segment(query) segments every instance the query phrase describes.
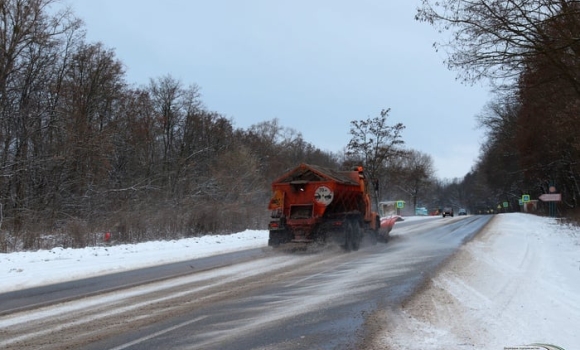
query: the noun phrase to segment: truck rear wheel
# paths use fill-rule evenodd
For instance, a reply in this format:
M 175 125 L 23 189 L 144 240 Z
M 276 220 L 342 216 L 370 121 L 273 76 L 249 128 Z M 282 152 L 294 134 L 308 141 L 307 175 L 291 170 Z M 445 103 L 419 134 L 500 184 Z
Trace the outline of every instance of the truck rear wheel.
M 359 249 L 362 238 L 360 227 L 356 220 L 348 220 L 346 224 L 345 235 L 345 242 L 344 247 L 346 251 L 356 251 Z
M 277 247 L 281 244 L 287 243 L 291 241 L 292 237 L 289 231 L 285 230 L 278 230 L 276 231 L 270 231 L 269 234 L 268 246 Z

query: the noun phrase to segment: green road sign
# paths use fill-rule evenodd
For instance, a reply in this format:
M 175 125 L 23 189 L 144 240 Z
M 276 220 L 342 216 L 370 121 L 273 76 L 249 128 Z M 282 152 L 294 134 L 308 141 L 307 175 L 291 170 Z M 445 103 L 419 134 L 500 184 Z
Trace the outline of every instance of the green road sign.
M 526 194 L 522 195 L 522 202 L 525 203 L 529 202 L 530 200 L 530 195 Z
M 404 208 L 404 201 L 397 201 L 396 203 L 396 207 L 399 208 Z
M 509 203 L 506 201 L 503 202 L 503 207 L 506 208 L 508 207 Z

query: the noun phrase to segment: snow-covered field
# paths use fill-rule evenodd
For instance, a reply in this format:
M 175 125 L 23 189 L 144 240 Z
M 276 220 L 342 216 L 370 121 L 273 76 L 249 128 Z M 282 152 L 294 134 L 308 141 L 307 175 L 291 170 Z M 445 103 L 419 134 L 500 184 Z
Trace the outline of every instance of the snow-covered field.
M 533 344 L 551 344 L 569 350 L 580 349 L 580 229 L 558 224 L 556 219 L 539 217 L 528 214 L 514 213 L 497 215 L 485 231 L 463 247 L 441 272 L 432 278 L 421 292 L 399 310 L 389 310 L 385 317 L 386 330 L 378 343 L 389 349 L 547 349 L 548 347 Z M 207 256 L 243 249 L 263 247 L 267 245 L 267 231 L 247 231 L 227 236 L 208 236 L 173 241 L 151 242 L 133 245 L 100 246 L 81 249 L 55 249 L 32 252 L 20 252 L 0 255 L 0 293 L 52 283 Z M 392 235 L 397 235 L 396 225 Z
M 79 249 L 65 248 L 57 248 L 32 252 L 18 252 L 6 254 L 0 254 L 0 281 L 0 293 L 27 288 L 129 270 L 198 258 L 240 250 L 267 246 L 268 236 L 268 231 L 256 231 L 248 230 L 240 233 L 229 235 L 206 236 L 170 241 L 154 241 L 138 244 L 104 245 Z

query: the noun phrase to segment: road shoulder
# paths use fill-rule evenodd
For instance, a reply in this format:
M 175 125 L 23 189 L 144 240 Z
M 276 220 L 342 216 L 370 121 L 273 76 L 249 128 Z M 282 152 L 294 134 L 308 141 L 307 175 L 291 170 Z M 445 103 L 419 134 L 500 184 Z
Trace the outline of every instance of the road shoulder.
M 393 310 L 386 316 L 387 330 L 377 342 L 389 349 L 501 349 L 541 342 L 558 345 L 567 349 L 578 340 L 572 325 L 580 325 L 580 293 L 570 280 L 580 277 L 577 254 L 579 241 L 577 236 L 549 227 L 545 227 L 546 218 L 538 218 L 538 222 L 522 229 L 510 226 L 517 225 L 518 220 L 498 216 L 474 239 L 462 247 L 418 293 L 398 310 Z M 555 255 L 561 259 L 553 259 Z

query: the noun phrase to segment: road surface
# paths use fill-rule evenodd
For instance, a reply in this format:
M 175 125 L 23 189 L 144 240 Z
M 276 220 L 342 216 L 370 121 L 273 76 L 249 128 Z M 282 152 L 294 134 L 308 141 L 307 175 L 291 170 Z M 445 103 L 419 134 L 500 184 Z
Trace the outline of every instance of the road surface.
M 389 243 L 362 247 L 359 251 L 346 253 L 333 246 L 315 253 L 282 253 L 268 248 L 236 256 L 225 255 L 215 260 L 193 260 L 176 266 L 176 270 L 161 268 L 133 272 L 141 277 L 117 276 L 117 284 L 108 279 L 103 292 L 83 292 L 82 283 L 76 282 L 77 287 L 62 288 L 73 291 L 52 299 L 70 300 L 53 304 L 40 291 L 21 293 L 29 296 L 5 307 L 0 319 L 0 349 L 276 349 L 371 349 L 373 345 L 366 343 L 385 328 L 376 320 L 411 296 L 465 241 L 469 240 L 489 222 L 492 216 L 468 216 L 451 218 L 434 217 L 425 220 L 397 223 Z M 7 295 L 0 295 L 0 305 L 9 305 Z M 59 286 L 49 286 L 56 296 Z M 27 308 L 22 303 L 40 306 Z

